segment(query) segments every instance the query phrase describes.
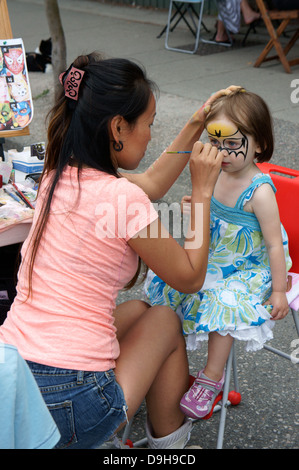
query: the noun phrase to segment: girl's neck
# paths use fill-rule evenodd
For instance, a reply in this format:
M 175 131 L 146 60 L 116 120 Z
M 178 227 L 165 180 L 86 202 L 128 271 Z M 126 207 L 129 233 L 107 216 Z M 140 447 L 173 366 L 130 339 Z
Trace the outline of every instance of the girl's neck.
M 214 196 L 218 201 L 225 205 L 230 207 L 234 207 L 239 197 L 242 193 L 251 183 L 253 177 L 258 173 L 260 173 L 260 171 L 254 163 L 252 166 L 248 167 L 247 171 L 241 172 L 235 172 L 231 173 L 222 171 L 219 176 L 219 177 L 215 186 Z

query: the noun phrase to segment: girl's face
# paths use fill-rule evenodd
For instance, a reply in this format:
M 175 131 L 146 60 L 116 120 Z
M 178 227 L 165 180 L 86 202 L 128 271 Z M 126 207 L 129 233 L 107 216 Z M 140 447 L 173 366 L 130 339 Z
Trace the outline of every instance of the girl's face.
M 243 171 L 252 166 L 256 152 L 260 152 L 260 148 L 253 138 L 252 136 L 245 134 L 237 128 L 235 124 L 231 121 L 223 114 L 221 114 L 212 121 L 208 123 L 207 128 L 209 139 L 212 145 L 217 147 L 220 150 L 224 150 L 224 158 L 222 164 L 222 170 L 230 173 L 235 172 Z
M 151 127 L 153 124 L 156 112 L 156 102 L 154 96 L 151 95 L 148 106 L 144 113 L 138 118 L 133 128 L 129 126 L 127 122 L 123 120 L 119 126 L 121 130 L 120 139 L 123 144 L 123 150 L 116 152 L 112 150 L 114 158 L 117 162 L 118 167 L 128 170 L 136 169 L 144 156 L 148 144 L 151 139 Z

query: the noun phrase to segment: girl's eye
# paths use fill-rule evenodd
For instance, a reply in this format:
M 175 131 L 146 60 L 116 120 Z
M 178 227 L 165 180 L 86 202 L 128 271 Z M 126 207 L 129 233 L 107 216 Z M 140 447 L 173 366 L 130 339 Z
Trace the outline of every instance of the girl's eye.
M 210 138 L 210 142 L 212 146 L 219 147 L 220 145 L 220 141 L 219 143 L 216 139 Z
M 231 148 L 235 148 L 237 145 L 238 144 L 234 141 L 227 141 L 226 143 L 227 147 Z
M 242 138 L 238 139 L 225 139 L 224 143 L 224 147 L 230 149 L 238 149 L 243 146 L 243 142 Z

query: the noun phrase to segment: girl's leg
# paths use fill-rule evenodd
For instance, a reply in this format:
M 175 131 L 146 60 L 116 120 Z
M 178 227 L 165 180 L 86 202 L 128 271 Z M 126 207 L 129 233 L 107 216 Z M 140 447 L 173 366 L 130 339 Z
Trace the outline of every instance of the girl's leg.
M 135 414 L 142 401 L 146 397 L 148 413 L 154 436 L 158 438 L 168 435 L 178 429 L 184 421 L 184 416 L 179 407 L 180 399 L 187 389 L 189 379 L 188 362 L 184 339 L 181 332 L 181 324 L 179 318 L 170 308 L 162 306 L 149 307 L 145 303 L 138 301 L 132 301 L 123 304 L 116 309 L 115 316 L 115 324 L 119 331 L 120 355 L 117 360 L 115 372 L 117 380 L 123 389 L 128 407 L 128 415 L 129 419 Z
M 188 416 L 192 418 L 203 418 L 209 414 L 217 397 L 221 391 L 224 383 L 224 368 L 232 345 L 233 339 L 230 335 L 222 336 L 215 332 L 209 334 L 208 353 L 208 358 L 206 366 L 203 372 L 198 373 L 198 376 L 189 390 L 183 397 L 181 401 L 181 407 Z
M 218 382 L 222 377 L 225 365 L 229 355 L 233 341 L 233 339 L 228 333 L 225 337 L 221 335 L 216 332 L 209 333 L 208 352 L 208 358 L 206 366 L 204 370 L 204 374 L 210 379 Z

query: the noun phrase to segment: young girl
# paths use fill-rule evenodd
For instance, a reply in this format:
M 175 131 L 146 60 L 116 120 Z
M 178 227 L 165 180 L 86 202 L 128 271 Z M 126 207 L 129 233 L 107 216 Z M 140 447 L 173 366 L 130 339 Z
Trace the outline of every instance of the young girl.
M 221 97 L 214 102 L 206 119 L 206 129 L 212 146 L 224 151 L 224 158 L 211 202 L 210 241 L 209 259 L 207 273 L 203 287 L 198 293 L 187 295 L 173 290 L 150 271 L 145 282 L 145 291 L 152 305 L 161 304 L 168 305 L 182 315 L 184 333 L 187 337 L 187 347 L 194 350 L 202 340 L 208 339 L 208 360 L 205 368 L 199 372 L 193 385 L 183 397 L 180 404 L 182 410 L 191 418 L 202 418 L 208 414 L 224 383 L 224 368 L 234 338 L 245 341 L 247 351 L 261 349 L 265 341 L 272 338 L 272 330 L 275 320 L 284 318 L 288 312 L 288 303 L 286 297 L 286 275 L 291 265 L 286 234 L 280 222 L 275 196 L 275 189 L 270 177 L 262 173 L 254 162 L 269 161 L 273 151 L 273 138 L 271 118 L 266 104 L 260 97 L 243 89 L 239 89 L 225 97 Z M 182 201 L 184 208 L 190 200 L 186 195 Z

